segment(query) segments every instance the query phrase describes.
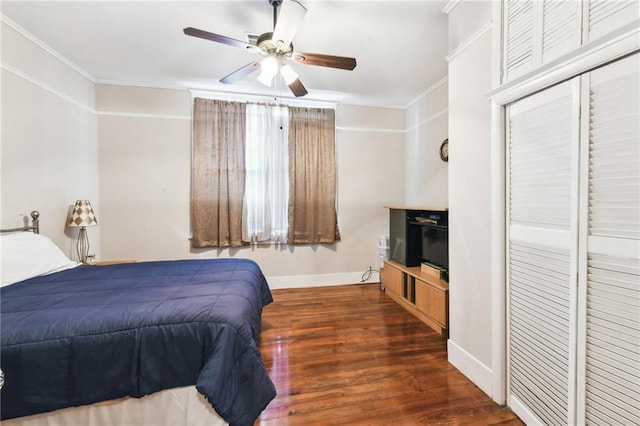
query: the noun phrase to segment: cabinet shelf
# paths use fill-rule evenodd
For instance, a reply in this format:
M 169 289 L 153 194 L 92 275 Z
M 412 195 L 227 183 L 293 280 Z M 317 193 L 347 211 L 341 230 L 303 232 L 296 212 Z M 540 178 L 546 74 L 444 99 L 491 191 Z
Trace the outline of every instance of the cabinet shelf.
M 382 276 L 382 283 L 387 295 L 388 295 L 403 307 L 444 337 L 448 337 L 448 314 L 449 284 L 445 281 L 422 271 L 421 267 L 408 267 L 392 260 L 384 261 Z

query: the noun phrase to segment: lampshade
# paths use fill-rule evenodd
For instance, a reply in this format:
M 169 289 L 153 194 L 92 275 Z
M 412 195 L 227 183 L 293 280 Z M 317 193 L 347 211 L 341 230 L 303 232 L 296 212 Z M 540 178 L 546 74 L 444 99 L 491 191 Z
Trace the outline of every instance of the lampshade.
M 96 226 L 98 223 L 91 205 L 89 200 L 77 200 L 74 206 L 71 217 L 68 224 L 69 227 L 79 227 Z

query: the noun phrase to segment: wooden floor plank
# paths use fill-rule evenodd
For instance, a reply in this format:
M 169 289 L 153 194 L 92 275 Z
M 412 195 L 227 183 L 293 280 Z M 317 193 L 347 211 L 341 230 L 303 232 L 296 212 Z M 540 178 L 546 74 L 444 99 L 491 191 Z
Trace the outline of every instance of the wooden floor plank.
M 446 342 L 443 338 L 388 297 L 374 284 L 273 290 L 274 303 L 264 308 L 260 350 L 270 375 L 276 386 L 278 394 L 254 424 L 263 426 L 310 425 L 409 425 L 432 424 L 459 425 L 520 425 L 524 424 L 507 408 L 500 407 L 447 361 Z

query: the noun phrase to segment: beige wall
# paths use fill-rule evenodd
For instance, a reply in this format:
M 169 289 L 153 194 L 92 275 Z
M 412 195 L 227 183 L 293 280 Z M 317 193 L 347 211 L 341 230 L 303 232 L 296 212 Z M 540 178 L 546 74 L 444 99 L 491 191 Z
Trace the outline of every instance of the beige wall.
M 448 163 L 442 161 L 439 156 L 439 149 L 442 141 L 448 137 L 448 85 L 445 79 L 417 101 L 410 105 L 406 112 L 405 173 L 405 185 L 404 204 L 412 206 L 420 206 L 438 208 L 448 208 Z
M 120 260 L 124 259 L 149 260 L 184 258 L 188 250 L 190 167 L 190 94 L 186 91 L 153 89 L 97 84 L 96 89 L 96 102 L 99 146 L 98 165 L 100 179 L 99 188 L 102 202 L 101 217 L 101 260 Z
M 6 23 L 0 21 L 2 45 L 1 101 L 2 105 L 1 158 L 1 228 L 22 226 L 32 210 L 37 209 L 41 214 L 41 232 L 48 236 L 70 256 L 75 256 L 73 239 L 77 238 L 77 230 L 65 227 L 68 212 L 76 199 L 89 199 L 96 210 L 100 212 L 100 200 L 98 194 L 97 145 L 93 82 L 81 73 L 38 45 L 31 39 Z M 89 228 L 89 235 L 92 252 L 99 252 L 99 228 Z
M 105 85 L 97 85 L 96 104 L 98 115 L 100 189 L 102 205 L 102 258 L 106 260 L 127 259 L 142 260 L 225 257 L 247 257 L 257 260 L 274 286 L 333 284 L 358 281 L 363 272 L 378 265 L 377 246 L 380 235 L 388 233 L 388 216 L 382 205 L 402 202 L 404 127 L 404 111 L 373 108 L 342 106 L 337 108 L 336 152 L 338 179 L 338 218 L 342 241 L 333 245 L 288 247 L 262 246 L 256 248 L 192 250 L 189 245 L 189 199 L 191 112 L 190 94 L 186 91 Z M 137 212 L 149 212 L 142 217 Z

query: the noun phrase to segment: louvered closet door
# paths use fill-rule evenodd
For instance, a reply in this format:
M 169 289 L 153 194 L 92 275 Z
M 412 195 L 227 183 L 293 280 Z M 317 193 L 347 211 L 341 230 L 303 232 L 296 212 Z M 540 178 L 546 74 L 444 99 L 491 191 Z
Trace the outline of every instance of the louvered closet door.
M 578 155 L 579 131 L 577 95 L 579 91 L 578 81 L 574 80 L 551 88 L 510 105 L 507 109 L 508 135 L 508 257 L 507 261 L 508 345 L 508 388 L 509 406 L 523 419 L 529 423 L 542 423 L 550 425 L 564 425 L 573 423 L 575 402 L 571 390 L 575 385 L 575 369 L 576 277 L 577 263 Z
M 583 174 L 588 193 L 583 201 L 586 223 L 586 274 L 580 284 L 587 289 L 581 295 L 581 311 L 586 313 L 586 324 L 582 325 L 584 332 L 580 368 L 584 372 L 579 381 L 579 422 L 596 425 L 640 425 L 640 71 L 640 55 L 636 55 L 591 72 L 584 81 L 588 89 L 583 102 L 584 108 L 589 111 L 589 121 L 583 126 L 584 158 Z

